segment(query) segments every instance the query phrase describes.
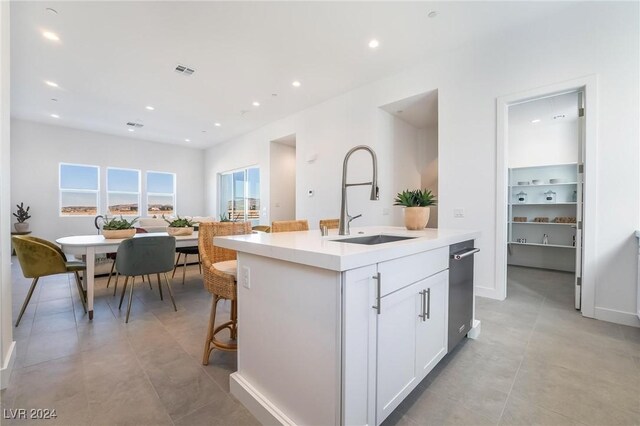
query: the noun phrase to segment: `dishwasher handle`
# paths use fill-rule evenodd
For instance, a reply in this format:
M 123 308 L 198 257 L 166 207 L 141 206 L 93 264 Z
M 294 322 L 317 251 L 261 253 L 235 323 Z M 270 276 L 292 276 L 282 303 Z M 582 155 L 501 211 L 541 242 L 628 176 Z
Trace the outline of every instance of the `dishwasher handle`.
M 451 255 L 452 259 L 456 260 L 460 260 L 479 252 L 480 252 L 480 248 L 467 248 Z

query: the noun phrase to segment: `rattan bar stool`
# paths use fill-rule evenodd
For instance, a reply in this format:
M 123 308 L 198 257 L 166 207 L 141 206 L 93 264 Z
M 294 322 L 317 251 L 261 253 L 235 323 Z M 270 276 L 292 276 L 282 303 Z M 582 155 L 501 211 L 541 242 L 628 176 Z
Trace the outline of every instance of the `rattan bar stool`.
M 271 233 L 283 232 L 304 231 L 309 231 L 308 220 L 290 220 L 288 221 L 272 221 Z
M 319 229 L 323 230 L 322 229 L 324 225 L 325 227 L 326 225 L 327 229 L 338 229 L 339 227 L 339 219 L 321 219 L 319 222 Z
M 204 286 L 212 295 L 212 302 L 207 334 L 204 346 L 202 365 L 208 365 L 210 354 L 214 348 L 227 351 L 237 351 L 237 268 L 236 251 L 219 247 L 213 245 L 213 237 L 220 236 L 248 234 L 252 232 L 250 222 L 209 222 L 200 224 L 199 231 L 199 248 L 204 274 Z M 220 300 L 231 300 L 230 320 L 216 327 L 215 322 L 217 305 Z M 216 335 L 225 329 L 229 329 L 230 341 L 219 340 Z

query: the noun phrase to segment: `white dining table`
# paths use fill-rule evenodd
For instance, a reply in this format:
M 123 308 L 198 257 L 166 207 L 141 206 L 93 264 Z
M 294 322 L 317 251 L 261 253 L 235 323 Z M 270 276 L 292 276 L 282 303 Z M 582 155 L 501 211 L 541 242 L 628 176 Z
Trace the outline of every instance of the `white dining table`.
M 72 236 L 60 238 L 56 240 L 64 253 L 71 254 L 75 256 L 85 256 L 87 267 L 83 282 L 86 291 L 87 307 L 90 321 L 94 315 L 94 286 L 95 260 L 96 254 L 100 254 L 117 252 L 118 247 L 124 239 L 106 239 L 101 235 L 82 235 L 80 236 Z M 176 236 L 176 247 L 189 247 L 198 245 L 198 232 L 196 231 L 190 236 Z M 153 236 L 168 236 L 167 232 L 160 232 L 156 233 L 143 233 L 137 234 L 132 238 L 143 238 Z

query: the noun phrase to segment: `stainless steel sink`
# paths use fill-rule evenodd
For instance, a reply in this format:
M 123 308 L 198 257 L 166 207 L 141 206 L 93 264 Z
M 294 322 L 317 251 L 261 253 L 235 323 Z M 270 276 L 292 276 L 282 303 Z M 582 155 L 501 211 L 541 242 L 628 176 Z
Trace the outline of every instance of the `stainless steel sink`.
M 370 235 L 368 236 L 357 237 L 334 240 L 331 240 L 335 242 L 359 244 L 368 245 L 374 245 L 387 243 L 417 238 L 415 237 L 410 237 L 387 235 Z

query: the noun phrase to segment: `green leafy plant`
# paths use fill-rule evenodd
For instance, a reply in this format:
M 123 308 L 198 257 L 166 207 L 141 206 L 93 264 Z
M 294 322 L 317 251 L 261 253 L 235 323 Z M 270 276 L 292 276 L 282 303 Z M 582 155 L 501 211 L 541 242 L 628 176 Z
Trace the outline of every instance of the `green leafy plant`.
M 409 207 L 425 207 L 429 206 L 436 205 L 437 201 L 435 196 L 432 194 L 431 190 L 423 189 L 418 189 L 416 190 L 405 190 L 397 194 L 397 195 L 394 201 L 394 205 Z
M 22 201 L 19 205 L 16 205 L 17 209 L 17 212 L 12 214 L 17 218 L 17 223 L 22 223 L 31 218 L 29 211 L 30 207 L 28 205 L 25 209 Z
M 220 214 L 220 222 L 230 222 L 230 220 L 227 215 L 227 213 L 222 213 L 224 214 Z
M 169 225 L 169 227 L 178 228 L 182 228 L 193 227 L 195 223 L 188 219 L 177 216 L 177 218 L 173 220 L 168 220 L 163 214 L 162 217 Z
M 103 230 L 119 230 L 132 229 L 137 221 L 138 217 L 135 218 L 129 221 L 129 220 L 124 219 L 122 214 L 119 219 L 114 216 L 113 218 L 109 218 L 106 214 L 104 217 Z

